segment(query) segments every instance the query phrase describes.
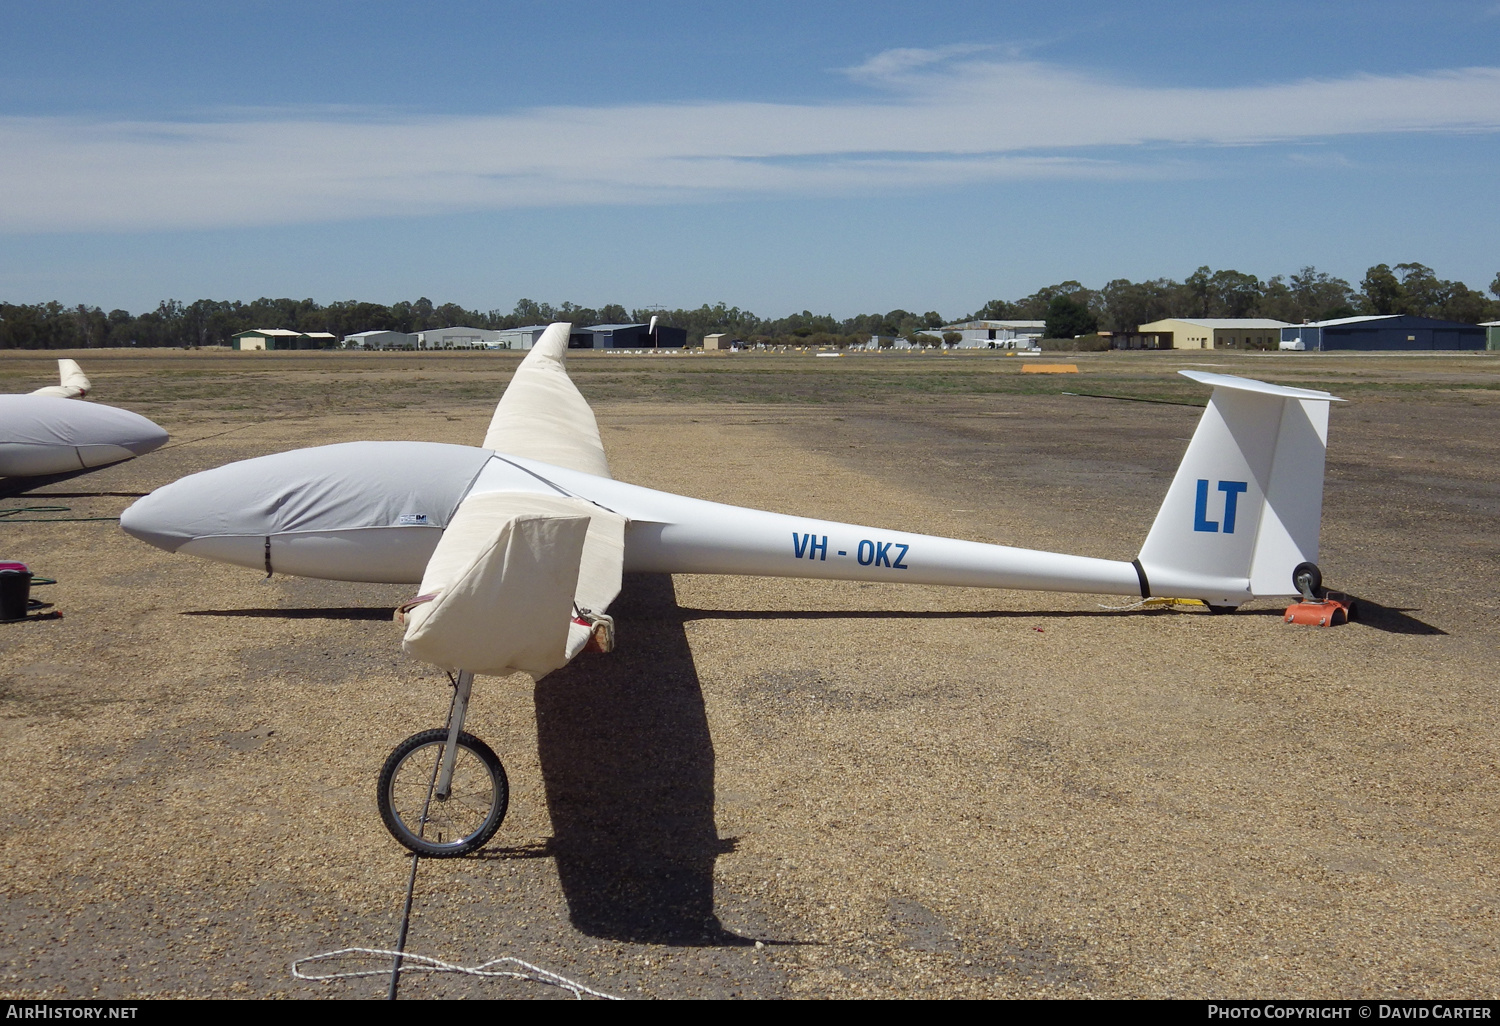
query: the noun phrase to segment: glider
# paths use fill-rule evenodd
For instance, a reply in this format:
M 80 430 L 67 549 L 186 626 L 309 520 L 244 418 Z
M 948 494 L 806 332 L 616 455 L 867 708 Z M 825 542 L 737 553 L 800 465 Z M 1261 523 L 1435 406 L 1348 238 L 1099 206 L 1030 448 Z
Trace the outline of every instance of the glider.
M 528 673 L 539 679 L 588 648 L 609 651 L 614 641 L 607 609 L 620 590 L 622 572 L 734 574 L 1199 599 L 1220 612 L 1258 596 L 1308 595 L 1322 586 L 1317 560 L 1329 404 L 1337 399 L 1329 393 L 1198 371 L 1179 372 L 1214 391 L 1137 559 L 1119 561 L 941 538 L 735 507 L 635 486 L 612 479 L 593 413 L 564 370 L 570 325 L 552 324 L 525 358 L 500 400 L 481 447 L 417 442 L 356 442 L 309 448 L 248 460 L 183 478 L 137 501 L 120 518 L 124 531 L 159 548 L 264 570 L 325 579 L 419 584 L 417 597 L 402 608 L 406 652 L 457 675 L 449 725 L 407 738 L 388 758 L 377 789 L 383 820 L 399 842 L 424 855 L 462 855 L 483 845 L 498 827 L 508 801 L 503 767 L 487 745 L 462 731 L 473 674 Z
M 23 477 L 73 473 L 133 458 L 157 449 L 168 440 L 167 432 L 145 417 L 123 409 L 80 401 L 92 387 L 75 360 L 59 359 L 60 383 L 27 394 L 0 395 L 0 477 Z

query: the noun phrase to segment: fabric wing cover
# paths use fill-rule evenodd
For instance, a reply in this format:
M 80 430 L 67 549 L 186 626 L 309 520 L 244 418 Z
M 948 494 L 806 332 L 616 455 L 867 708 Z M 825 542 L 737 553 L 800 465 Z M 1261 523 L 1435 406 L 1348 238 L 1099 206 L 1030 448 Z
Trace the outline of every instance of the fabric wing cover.
M 550 324 L 518 368 L 497 407 L 482 445 L 487 448 L 598 476 L 611 476 L 595 418 L 587 403 L 568 376 L 564 364 L 571 326 L 566 323 Z
M 436 596 L 409 612 L 404 647 L 408 654 L 446 669 L 497 675 L 525 672 L 537 678 L 566 664 L 580 646 L 569 643 L 574 604 L 601 613 L 619 592 L 623 559 L 624 518 L 579 499 L 511 493 L 473 494 L 460 505 L 427 567 L 419 594 Z

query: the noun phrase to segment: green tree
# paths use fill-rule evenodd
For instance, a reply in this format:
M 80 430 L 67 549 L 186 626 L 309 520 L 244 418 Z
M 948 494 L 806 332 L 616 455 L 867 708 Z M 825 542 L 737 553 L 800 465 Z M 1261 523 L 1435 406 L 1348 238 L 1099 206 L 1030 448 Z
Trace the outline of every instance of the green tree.
M 1361 289 L 1368 312 L 1373 314 L 1384 315 L 1404 312 L 1405 296 L 1401 283 L 1388 265 L 1382 263 L 1369 268 L 1361 284 Z
M 1213 273 L 1209 282 L 1212 294 L 1213 315 L 1234 318 L 1245 318 L 1253 315 L 1257 309 L 1262 296 L 1262 284 L 1256 276 L 1232 270 L 1221 270 Z
M 1103 320 L 1115 332 L 1133 332 L 1142 324 L 1151 322 L 1170 316 L 1173 311 L 1173 304 L 1182 286 L 1176 281 L 1164 278 L 1135 284 L 1124 278 L 1111 281 L 1100 292 Z
M 1204 264 L 1184 280 L 1185 293 L 1191 304 L 1187 312 L 1189 316 L 1208 317 L 1213 296 L 1212 269 Z
M 1404 296 L 1400 309 L 1392 312 L 1404 313 L 1419 316 L 1432 316 L 1443 306 L 1454 283 L 1439 279 L 1432 268 L 1420 263 L 1402 263 L 1395 266 L 1394 270 L 1401 280 L 1401 290 Z
M 1017 304 L 997 299 L 987 303 L 967 319 L 974 320 L 1005 320 L 1022 318 Z M 1499 275 L 1496 280 L 1500 280 Z
M 1085 302 L 1072 295 L 1061 294 L 1053 297 L 1048 306 L 1046 312 L 1044 333 L 1047 338 L 1074 338 L 1097 330 L 1098 319 Z
M 1044 319 L 1054 299 L 1060 296 L 1066 296 L 1092 310 L 1099 300 L 1098 294 L 1088 289 L 1074 279 L 1057 284 L 1045 287 L 1015 304 L 1019 308 L 1017 316 L 1023 319 Z

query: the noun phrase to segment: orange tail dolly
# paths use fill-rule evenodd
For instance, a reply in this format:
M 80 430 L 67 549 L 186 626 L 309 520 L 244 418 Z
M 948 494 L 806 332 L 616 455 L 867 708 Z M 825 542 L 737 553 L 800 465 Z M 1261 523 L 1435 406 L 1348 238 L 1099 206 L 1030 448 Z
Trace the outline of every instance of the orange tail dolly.
M 1289 623 L 1330 627 L 1347 623 L 1350 619 L 1354 604 L 1352 599 L 1328 597 L 1321 601 L 1303 601 L 1290 605 L 1286 611 L 1284 622 Z

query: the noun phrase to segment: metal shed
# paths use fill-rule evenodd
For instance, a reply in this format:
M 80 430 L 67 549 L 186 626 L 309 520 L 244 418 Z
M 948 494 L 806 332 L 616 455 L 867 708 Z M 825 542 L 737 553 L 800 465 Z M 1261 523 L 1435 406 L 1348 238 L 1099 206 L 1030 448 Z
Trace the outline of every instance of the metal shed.
M 570 337 L 570 348 L 681 348 L 686 346 L 687 330 L 658 324 L 654 340 L 650 333 L 648 324 L 637 324 L 601 324 L 587 327 Z M 591 337 L 589 341 L 580 340 L 580 334 Z
M 443 328 L 431 329 L 416 333 L 417 348 L 429 350 L 444 349 L 483 349 L 497 342 L 500 332 L 492 329 L 483 329 L 465 326 L 452 326 Z
M 1280 349 L 1289 350 L 1325 351 L 1336 350 L 1385 351 L 1429 351 L 1482 350 L 1486 348 L 1486 330 L 1483 326 L 1410 315 L 1368 315 L 1294 325 L 1282 328 Z
M 343 342 L 345 346 L 360 346 L 367 349 L 397 349 L 414 348 L 416 344 L 416 336 L 408 333 L 385 330 L 371 330 L 345 336 Z
M 1480 326 L 1486 329 L 1486 349 L 1491 351 L 1500 350 L 1500 321 L 1493 321 L 1489 322 L 1483 322 Z
M 962 336 L 957 348 L 979 348 L 1020 349 L 1031 348 L 1044 333 L 1045 320 L 974 320 L 928 329 L 927 333 L 940 337 L 945 334 L 956 333 Z
M 244 351 L 284 350 L 295 348 L 295 340 L 304 337 L 302 333 L 287 329 L 253 329 L 237 333 L 230 338 L 230 347 L 235 350 Z
M 530 350 L 546 330 L 549 325 L 531 325 L 507 329 L 503 329 L 497 332 L 496 347 L 511 350 Z
M 1166 318 L 1139 325 L 1136 331 L 1126 336 L 1126 344 L 1117 348 L 1203 349 L 1245 349 L 1272 348 L 1277 345 L 1280 330 L 1288 325 L 1283 321 L 1261 318 Z M 1129 341 L 1132 336 L 1140 341 L 1132 346 Z

